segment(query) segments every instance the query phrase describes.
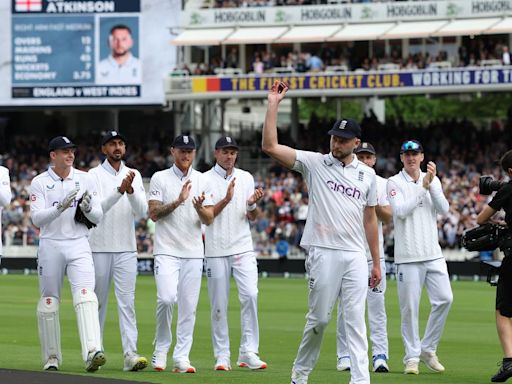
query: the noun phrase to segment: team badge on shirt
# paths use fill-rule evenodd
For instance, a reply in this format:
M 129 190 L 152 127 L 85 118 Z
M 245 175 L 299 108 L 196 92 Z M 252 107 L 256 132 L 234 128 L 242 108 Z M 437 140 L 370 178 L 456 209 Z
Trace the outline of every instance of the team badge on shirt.
M 364 173 L 363 171 L 359 171 L 358 175 L 358 179 L 359 181 L 363 181 L 364 179 Z

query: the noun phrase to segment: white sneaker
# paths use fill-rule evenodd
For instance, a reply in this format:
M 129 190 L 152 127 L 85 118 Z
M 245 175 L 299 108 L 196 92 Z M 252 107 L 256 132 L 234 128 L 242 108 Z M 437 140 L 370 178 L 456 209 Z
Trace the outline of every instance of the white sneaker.
M 341 356 L 343 357 L 339 357 L 337 361 L 337 370 L 340 371 L 350 371 L 350 360 L 349 356 Z
M 267 367 L 267 363 L 261 360 L 257 354 L 253 352 L 246 352 L 245 354 L 239 355 L 238 362 L 237 360 L 237 365 L 242 368 L 248 368 L 253 370 L 260 369 L 266 369 Z
M 89 352 L 87 360 L 85 364 L 85 368 L 87 372 L 94 372 L 96 371 L 102 366 L 106 363 L 106 358 L 104 352 L 100 350 L 101 351 L 95 351 Z
M 155 351 L 152 356 L 151 364 L 154 370 L 159 371 L 163 371 L 166 369 L 167 355 L 166 353 L 160 353 Z
M 405 364 L 404 374 L 413 374 L 418 375 L 419 373 L 419 368 L 418 370 L 419 363 L 416 361 L 412 360 L 408 360 Z
M 196 368 L 191 365 L 189 361 L 183 361 L 185 360 L 181 361 L 178 361 L 174 363 L 173 373 L 196 373 Z
M 307 384 L 308 380 L 308 376 L 299 372 L 295 371 L 292 371 L 291 379 L 291 383 L 289 384 Z
M 126 371 L 137 371 L 142 370 L 147 367 L 148 363 L 147 359 L 144 357 L 139 356 L 136 352 L 127 352 L 124 357 L 124 366 L 123 370 Z
M 422 352 L 420 356 L 421 359 L 429 369 L 435 372 L 443 372 L 445 371 L 445 367 L 439 362 L 437 355 L 433 352 Z
M 216 361 L 214 368 L 214 370 L 221 371 L 227 371 L 231 370 L 231 368 L 230 359 L 227 357 L 219 357 Z
M 59 361 L 57 357 L 53 355 L 49 357 L 46 363 L 43 367 L 43 370 L 52 371 L 58 371 L 59 367 Z

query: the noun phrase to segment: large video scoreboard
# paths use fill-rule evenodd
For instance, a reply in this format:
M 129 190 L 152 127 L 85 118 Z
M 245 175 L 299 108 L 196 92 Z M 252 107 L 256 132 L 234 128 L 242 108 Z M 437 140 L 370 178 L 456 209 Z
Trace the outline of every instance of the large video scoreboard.
M 0 9 L 0 17 L 11 23 L 0 23 L 0 35 L 9 37 L 0 41 L 0 58 L 9 57 L 5 62 L 0 62 L 0 81 L 4 84 L 0 90 L 0 106 L 11 105 L 89 105 L 144 104 L 164 104 L 162 81 L 168 71 L 174 69 L 176 57 L 175 49 L 170 43 L 169 26 L 177 22 L 180 6 L 178 1 L 132 0 L 11 0 L 10 9 Z

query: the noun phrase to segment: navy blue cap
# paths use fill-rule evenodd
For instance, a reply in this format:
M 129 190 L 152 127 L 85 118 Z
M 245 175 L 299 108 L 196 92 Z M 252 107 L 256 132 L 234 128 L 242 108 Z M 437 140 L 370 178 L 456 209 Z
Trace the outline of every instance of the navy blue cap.
M 228 148 L 233 148 L 238 150 L 239 148 L 238 144 L 237 144 L 236 140 L 228 136 L 226 136 L 218 139 L 215 145 L 215 149 Z
M 354 151 L 354 153 L 358 154 L 359 153 L 369 153 L 375 155 L 376 153 L 375 149 L 374 149 L 373 145 L 367 142 L 362 142 Z
M 69 139 L 65 136 L 57 136 L 50 141 L 49 144 L 48 148 L 49 152 L 54 151 L 60 149 L 72 148 L 76 148 L 77 146 Z
M 174 140 L 171 146 L 172 147 L 180 149 L 196 149 L 196 147 L 195 142 L 191 136 L 187 135 L 178 135 Z
M 327 134 L 349 139 L 356 137 L 361 138 L 361 128 L 359 124 L 355 120 L 347 118 L 348 119 L 343 119 L 337 120 L 334 124 L 332 129 Z
M 123 141 L 126 145 L 126 139 L 123 135 L 118 132 L 114 130 L 106 132 L 102 137 L 102 140 L 101 144 L 104 145 L 110 141 L 114 139 L 119 139 Z
M 403 142 L 400 148 L 400 153 L 402 154 L 409 151 L 416 152 L 423 152 L 423 148 L 420 142 L 416 140 L 408 140 L 404 142 Z

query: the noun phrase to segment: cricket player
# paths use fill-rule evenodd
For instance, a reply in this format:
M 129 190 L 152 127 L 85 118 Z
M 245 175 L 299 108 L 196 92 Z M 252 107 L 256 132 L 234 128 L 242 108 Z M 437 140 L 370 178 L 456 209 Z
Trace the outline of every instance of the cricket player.
M 310 202 L 306 224 L 300 245 L 307 250 L 306 267 L 309 273 L 309 310 L 302 340 L 292 369 L 291 384 L 306 384 L 310 373 L 318 360 L 323 334 L 330 319 L 332 309 L 338 297 L 342 302 L 351 366 L 351 384 L 370 383 L 368 364 L 365 316 L 365 301 L 369 282 L 372 289 L 379 285 L 381 277 L 378 243 L 377 217 L 375 211 L 377 200 L 375 171 L 357 159 L 353 151 L 360 144 L 361 128 L 353 119 L 340 119 L 328 133 L 331 137 L 329 154 L 301 151 L 279 144 L 277 138 L 277 120 L 278 106 L 288 90 L 287 84 L 275 80 L 268 96 L 268 104 L 263 133 L 262 145 L 263 151 L 286 167 L 302 173 L 308 185 Z M 370 279 L 368 279 L 368 269 L 365 252 L 365 235 L 372 255 L 373 265 Z
M 417 140 L 407 140 L 400 147 L 400 158 L 404 168 L 399 173 L 388 179 L 387 186 L 388 199 L 392 207 L 395 239 L 394 257 L 397 268 L 397 285 L 401 316 L 401 331 L 405 349 L 404 363 L 404 374 L 418 374 L 420 358 L 428 368 L 436 372 L 443 372 L 446 368 L 439 362 L 436 352 L 453 298 L 446 262 L 444 258 L 438 241 L 437 214 L 445 215 L 449 209 L 449 204 L 443 193 L 441 182 L 436 175 L 436 164 L 428 161 L 426 173 L 421 171 L 420 166 L 424 159 L 423 147 Z M 432 306 L 426 327 L 424 337 L 420 341 L 419 330 L 419 307 L 422 290 L 425 285 Z
M 89 241 L 91 246 L 95 270 L 95 290 L 99 303 L 99 312 L 102 340 L 104 336 L 104 331 L 110 286 L 113 279 L 117 302 L 119 322 L 124 360 L 124 371 L 136 371 L 144 369 L 148 363 L 146 358 L 138 355 L 137 350 L 137 340 L 138 336 L 135 312 L 135 293 L 137 270 L 137 251 L 135 233 L 135 221 L 147 216 L 148 206 L 141 176 L 137 170 L 128 168 L 122 160 L 126 152 L 126 138 L 115 131 L 109 131 L 103 136 L 101 149 L 106 158 L 103 163 L 88 171 L 96 183 L 104 215 L 99 225 L 91 230 Z
M 380 262 L 380 266 L 382 279 L 379 285 L 373 288 L 368 288 L 367 296 L 368 310 L 368 317 L 370 332 L 370 338 L 372 343 L 373 369 L 374 372 L 389 372 L 388 362 L 387 364 L 389 353 L 388 348 L 387 325 L 387 318 L 385 306 L 386 277 L 386 269 L 384 257 L 384 245 L 382 224 L 391 222 L 392 216 L 391 207 L 387 198 L 386 184 L 387 180 L 377 175 L 377 204 L 375 208 L 378 220 L 378 231 Z M 341 300 L 338 305 L 337 330 L 337 369 L 341 371 L 350 370 L 350 361 L 346 339 L 346 334 L 342 311 Z M 372 144 L 363 141 L 355 150 L 358 159 L 373 169 L 376 162 L 376 153 Z M 371 255 L 367 243 L 366 245 L 366 253 L 368 264 L 368 273 L 370 274 L 373 267 Z
M 5 166 L 0 166 L 0 218 L 3 208 L 7 207 L 12 199 L 12 193 L 10 183 L 9 171 Z M 2 240 L 0 235 L 0 265 L 1 263 L 1 259 L 3 251 L 2 248 Z M 0 219 L 0 233 L 2 233 L 1 221 Z
M 75 220 L 75 213 L 79 208 L 90 222 L 96 224 L 100 222 L 103 214 L 95 183 L 90 175 L 73 167 L 76 145 L 63 135 L 52 139 L 49 144 L 49 152 L 51 164 L 48 170 L 38 175 L 32 180 L 30 190 L 32 224 L 40 228 L 40 240 L 38 252 L 38 265 L 39 285 L 41 297 L 37 307 L 38 324 L 44 370 L 58 370 L 62 361 L 59 318 L 60 297 L 64 274 L 67 274 L 70 284 L 77 318 L 83 358 L 86 371 L 91 372 L 98 370 L 107 361 L 102 348 L 97 298 L 94 292 L 95 280 L 93 261 L 90 246 L 87 238 L 89 231 L 87 226 Z
M 202 275 L 204 253 L 201 224 L 211 225 L 214 217 L 214 210 L 210 188 L 204 175 L 191 167 L 195 156 L 195 143 L 192 137 L 187 135 L 180 135 L 175 138 L 171 147 L 171 153 L 175 162 L 171 168 L 157 172 L 153 175 L 150 182 L 149 209 L 150 218 L 156 222 L 154 249 L 154 269 L 157 291 L 156 332 L 152 365 L 155 370 L 162 371 L 166 369 L 168 351 L 172 341 L 171 325 L 174 305 L 178 305 L 178 315 L 176 333 L 176 343 L 173 353 L 174 366 L 173 371 L 180 373 L 195 373 L 196 369 L 191 365 L 189 357 L 193 339 L 193 333 Z
M 206 173 L 213 192 L 214 213 L 215 219 L 205 230 L 205 265 L 208 281 L 208 290 L 211 308 L 212 341 L 215 360 L 214 370 L 231 370 L 228 322 L 228 308 L 230 285 L 230 278 L 232 273 L 238 288 L 241 311 L 241 337 L 237 365 L 244 368 L 255 369 L 265 369 L 268 365 L 259 358 L 259 330 L 257 310 L 258 286 L 258 276 L 257 263 L 248 220 L 255 220 L 259 212 L 256 204 L 264 195 L 262 188 L 255 189 L 253 175 L 234 166 L 240 149 L 232 137 L 221 137 L 215 144 L 215 166 Z

